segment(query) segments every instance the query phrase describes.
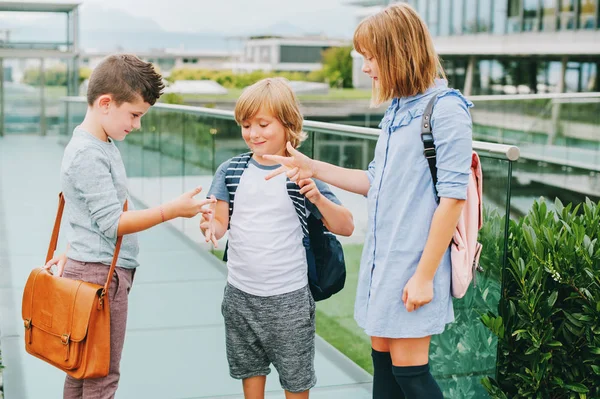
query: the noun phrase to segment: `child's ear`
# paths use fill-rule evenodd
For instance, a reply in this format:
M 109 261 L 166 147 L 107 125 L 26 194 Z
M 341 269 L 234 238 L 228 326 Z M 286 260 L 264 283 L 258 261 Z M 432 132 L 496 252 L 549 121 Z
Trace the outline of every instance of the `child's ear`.
M 112 102 L 112 98 L 110 94 L 106 94 L 100 96 L 97 101 L 98 101 L 98 105 L 100 109 L 107 112 L 109 107 Z

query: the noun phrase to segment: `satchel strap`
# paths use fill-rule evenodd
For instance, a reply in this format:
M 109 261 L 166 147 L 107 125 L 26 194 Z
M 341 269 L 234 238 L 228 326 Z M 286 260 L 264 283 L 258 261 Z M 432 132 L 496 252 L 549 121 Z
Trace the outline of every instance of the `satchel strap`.
M 50 242 L 46 259 L 46 263 L 51 260 L 57 247 L 60 229 L 65 203 L 64 197 L 61 192 L 59 195 L 59 204 L 56 218 Z M 107 280 L 101 294 L 101 301 L 108 290 L 115 270 L 122 241 L 123 236 L 118 236 L 112 261 L 107 278 Z M 128 202 L 126 199 L 123 208 L 124 213 L 128 210 Z

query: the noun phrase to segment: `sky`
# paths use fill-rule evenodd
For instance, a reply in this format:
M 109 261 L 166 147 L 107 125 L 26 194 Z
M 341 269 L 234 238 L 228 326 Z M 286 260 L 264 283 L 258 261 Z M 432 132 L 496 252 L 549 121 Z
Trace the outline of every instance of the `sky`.
M 349 0 L 153 0 L 101 0 L 73 0 L 82 4 L 82 12 L 89 6 L 120 10 L 137 17 L 151 19 L 166 31 L 177 32 L 212 32 L 233 34 L 262 31 L 266 27 L 278 24 L 287 23 L 297 26 L 309 33 L 318 33 L 324 31 L 350 36 L 355 25 L 357 8 L 346 4 Z M 68 3 L 71 1 L 50 1 Z M 36 0 L 40 2 L 50 2 L 46 0 Z

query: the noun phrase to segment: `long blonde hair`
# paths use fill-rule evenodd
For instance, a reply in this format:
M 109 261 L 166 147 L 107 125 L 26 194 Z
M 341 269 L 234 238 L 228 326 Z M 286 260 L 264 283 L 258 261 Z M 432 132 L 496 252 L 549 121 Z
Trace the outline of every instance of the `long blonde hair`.
M 435 79 L 439 77 L 445 78 L 444 72 L 425 23 L 411 6 L 405 3 L 398 3 L 389 6 L 377 13 L 363 20 L 355 30 L 353 41 L 354 47 L 361 55 L 375 58 L 379 67 L 379 89 L 373 84 L 372 104 L 377 105 L 396 97 L 405 97 L 412 96 L 425 91 L 435 83 Z
M 245 121 L 254 117 L 262 107 L 280 122 L 284 126 L 286 133 L 286 141 L 290 142 L 294 148 L 298 148 L 302 142 L 307 138 L 306 133 L 302 131 L 303 121 L 303 117 L 300 111 L 298 101 L 286 78 L 274 77 L 261 80 L 246 88 L 242 93 L 236 103 L 234 114 L 236 122 L 240 125 Z

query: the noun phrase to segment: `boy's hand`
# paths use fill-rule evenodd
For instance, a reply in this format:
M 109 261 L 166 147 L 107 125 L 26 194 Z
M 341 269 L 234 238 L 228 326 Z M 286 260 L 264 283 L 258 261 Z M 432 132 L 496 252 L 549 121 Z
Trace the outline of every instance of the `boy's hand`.
M 315 169 L 315 162 L 310 158 L 293 148 L 289 141 L 287 143 L 287 150 L 290 155 L 291 156 L 287 157 L 276 155 L 263 155 L 263 158 L 280 163 L 282 166 L 269 173 L 265 178 L 266 181 L 282 173 L 286 172 L 286 176 L 292 181 L 297 182 L 304 179 L 308 179 L 316 176 Z
M 311 202 L 316 205 L 321 200 L 322 196 L 315 183 L 313 179 L 302 179 L 297 183 L 300 188 L 300 194 L 302 194 Z
M 62 276 L 66 262 L 67 259 L 66 252 L 62 254 L 54 257 L 43 266 L 43 269 L 47 270 L 49 273 L 53 274 L 58 277 Z M 51 269 L 53 265 L 57 265 L 57 270 L 54 274 Z
M 196 216 L 199 212 L 210 213 L 210 208 L 204 208 L 205 205 L 215 203 L 216 199 L 213 197 L 200 200 L 193 198 L 200 193 L 202 189 L 201 187 L 197 187 L 197 188 L 181 195 L 181 196 L 172 202 L 172 204 L 176 217 L 181 217 L 190 218 Z
M 218 241 L 215 234 L 215 221 L 214 221 L 216 205 L 216 199 L 213 194 L 210 198 L 215 200 L 215 202 L 210 204 L 210 212 L 203 213 L 202 218 L 200 225 L 200 230 L 204 233 L 206 242 L 212 242 L 214 248 L 218 248 Z

